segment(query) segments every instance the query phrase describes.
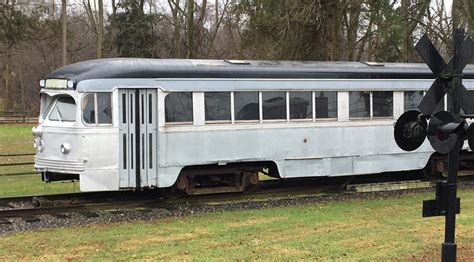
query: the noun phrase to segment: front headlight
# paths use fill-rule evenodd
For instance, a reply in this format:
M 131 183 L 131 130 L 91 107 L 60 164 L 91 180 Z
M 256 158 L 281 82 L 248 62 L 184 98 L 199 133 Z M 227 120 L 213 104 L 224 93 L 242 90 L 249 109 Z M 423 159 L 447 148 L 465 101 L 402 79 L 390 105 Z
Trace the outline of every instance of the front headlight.
M 37 145 L 37 149 L 41 152 L 43 152 L 44 148 L 44 142 L 40 139 L 38 139 Z
M 37 137 L 41 137 L 42 135 L 42 128 L 41 126 L 37 126 L 32 128 L 32 132 L 33 136 Z

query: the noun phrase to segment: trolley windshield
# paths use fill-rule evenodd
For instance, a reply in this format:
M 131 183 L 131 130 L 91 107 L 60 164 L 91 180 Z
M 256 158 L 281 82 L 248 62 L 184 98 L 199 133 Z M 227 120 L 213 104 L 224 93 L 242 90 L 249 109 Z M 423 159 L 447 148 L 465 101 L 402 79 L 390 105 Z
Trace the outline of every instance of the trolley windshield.
M 75 122 L 76 118 L 76 105 L 75 101 L 72 97 L 68 96 L 61 96 L 55 98 L 48 107 L 48 108 L 52 107 L 52 108 L 48 110 L 49 114 L 48 120 L 52 121 L 69 122 Z

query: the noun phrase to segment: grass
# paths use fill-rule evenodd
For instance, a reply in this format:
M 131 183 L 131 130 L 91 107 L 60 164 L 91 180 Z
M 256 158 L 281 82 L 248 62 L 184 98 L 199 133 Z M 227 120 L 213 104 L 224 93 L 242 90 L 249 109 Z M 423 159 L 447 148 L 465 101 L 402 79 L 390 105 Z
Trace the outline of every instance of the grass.
M 0 197 L 16 196 L 29 195 L 34 195 L 53 194 L 62 193 L 79 192 L 79 184 L 77 181 L 74 185 L 72 182 L 53 182 L 48 184 L 42 181 L 40 174 L 30 174 L 32 175 L 12 176 L 0 176 Z
M 291 207 L 213 213 L 182 218 L 171 218 L 150 222 L 127 222 L 105 225 L 93 225 L 69 228 L 49 229 L 6 235 L 0 239 L 0 260 L 86 260 L 90 261 L 121 260 L 270 260 L 399 260 L 423 258 L 435 259 L 443 238 L 444 219 L 440 218 L 421 219 L 421 200 L 433 197 L 431 193 L 384 199 L 339 201 L 322 204 L 315 204 Z M 474 190 L 464 190 L 460 193 L 463 203 L 462 212 L 458 217 L 458 235 L 459 257 L 473 256 L 471 247 L 474 247 Z
M 79 186 L 77 184 L 56 182 L 49 184 L 42 182 L 39 174 L 30 174 L 32 175 L 12 176 L 0 176 L 0 197 L 26 195 L 34 195 L 60 193 L 73 192 L 74 188 L 77 192 Z M 31 133 L 33 125 L 29 124 L 17 124 L 13 125 L 0 125 L 0 154 L 27 153 L 34 153 L 33 143 L 34 139 Z M 20 172 L 24 172 L 33 170 L 33 165 L 23 165 L 21 166 L 0 166 L 0 174 Z M 23 156 L 21 157 L 0 157 L 0 163 L 33 162 L 34 156 Z
M 0 153 L 4 154 L 9 153 L 34 153 L 33 143 L 34 139 L 31 132 L 33 125 L 29 124 L 7 124 L 5 125 L 0 125 Z

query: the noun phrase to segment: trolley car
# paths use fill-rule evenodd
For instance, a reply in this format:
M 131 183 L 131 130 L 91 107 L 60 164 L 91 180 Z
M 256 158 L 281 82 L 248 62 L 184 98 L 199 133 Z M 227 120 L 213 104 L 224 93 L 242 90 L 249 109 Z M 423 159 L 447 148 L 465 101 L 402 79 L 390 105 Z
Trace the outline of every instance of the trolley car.
M 35 167 L 46 181 L 79 179 L 81 191 L 160 188 L 175 188 L 190 194 L 242 191 L 257 184 L 259 172 L 266 172 L 270 177 L 287 178 L 325 176 L 347 176 L 397 171 L 424 169 L 428 165 L 435 170 L 442 171 L 443 165 L 437 162 L 429 142 L 412 152 L 405 152 L 399 149 L 393 138 L 393 124 L 404 111 L 415 108 L 432 83 L 433 75 L 425 65 L 390 63 L 265 61 L 149 59 L 116 58 L 87 61 L 69 65 L 52 72 L 41 82 L 41 109 L 39 125 L 33 129 L 36 150 Z M 474 89 L 474 67 L 469 66 L 465 71 L 464 84 L 468 89 Z M 437 106 L 442 110 L 449 104 L 448 97 Z M 471 154 L 464 150 L 467 159 Z

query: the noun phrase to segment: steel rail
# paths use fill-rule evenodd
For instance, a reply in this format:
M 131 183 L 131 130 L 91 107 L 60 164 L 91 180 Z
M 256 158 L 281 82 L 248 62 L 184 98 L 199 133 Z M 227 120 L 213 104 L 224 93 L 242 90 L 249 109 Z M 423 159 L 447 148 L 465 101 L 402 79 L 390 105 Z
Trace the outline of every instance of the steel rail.
M 145 207 L 150 206 L 156 204 L 157 200 L 134 200 L 136 201 L 130 200 L 131 201 L 115 202 L 92 203 L 84 204 L 74 205 L 55 207 L 47 207 L 25 208 L 16 208 L 6 209 L 0 210 L 0 218 L 25 217 L 37 216 L 42 215 L 49 214 L 68 213 L 73 212 L 96 211 L 103 211 L 109 209 L 121 209 L 132 208 Z
M 14 163 L 0 163 L 0 167 L 9 166 L 19 166 L 28 165 L 32 165 L 35 163 L 33 162 L 16 162 Z
M 5 157 L 20 156 L 33 156 L 36 154 L 34 153 L 8 153 L 4 154 L 0 154 L 0 157 Z
M 175 199 L 166 199 L 155 192 L 113 191 L 59 194 L 36 196 L 24 196 L 18 197 L 0 198 L 0 206 L 8 207 L 5 209 L 0 209 L 0 218 L 23 217 L 27 217 L 50 214 L 90 211 L 107 211 L 107 209 L 117 210 L 144 207 L 173 209 L 181 204 L 189 206 L 222 205 L 243 202 L 262 202 L 274 200 L 282 200 L 300 198 L 316 198 L 345 192 L 353 195 L 364 194 L 362 193 L 346 191 L 344 187 L 339 184 L 319 185 L 308 183 L 304 183 L 295 187 L 296 181 L 280 180 L 271 180 L 269 181 L 261 181 L 262 185 L 253 192 L 245 193 L 229 193 L 208 195 L 192 196 L 187 196 Z M 69 204 L 62 206 L 53 206 L 29 208 L 17 208 L 10 206 L 11 203 L 20 202 L 32 202 L 35 197 L 43 198 L 47 201 L 57 201 L 64 202 L 67 200 L 75 200 Z M 474 180 L 465 178 L 464 185 L 474 186 Z M 372 183 L 375 185 L 379 183 Z
M 40 172 L 33 170 L 29 171 L 21 172 L 5 173 L 0 173 L 0 176 L 20 176 L 24 175 L 39 174 Z

